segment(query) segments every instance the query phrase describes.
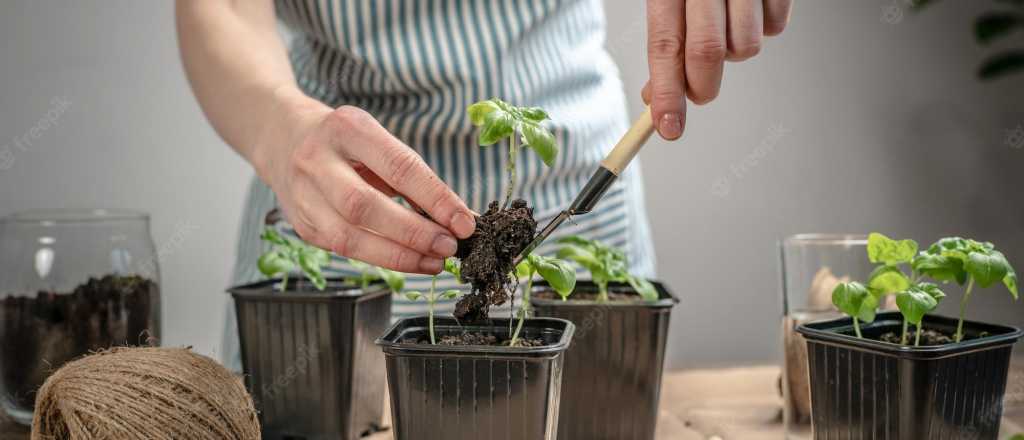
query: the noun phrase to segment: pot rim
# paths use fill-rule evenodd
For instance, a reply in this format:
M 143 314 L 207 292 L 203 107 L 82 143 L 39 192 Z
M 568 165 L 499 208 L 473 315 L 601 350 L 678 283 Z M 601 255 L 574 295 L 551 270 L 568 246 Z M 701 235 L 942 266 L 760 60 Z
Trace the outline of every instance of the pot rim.
M 405 333 L 416 331 L 427 331 L 429 316 L 418 316 L 400 319 L 390 326 L 386 332 L 375 340 L 375 344 L 381 347 L 388 355 L 415 356 L 466 356 L 496 358 L 517 358 L 556 357 L 568 349 L 576 326 L 568 320 L 557 318 L 527 318 L 524 324 L 524 329 L 528 327 L 538 328 L 542 331 L 554 331 L 559 333 L 558 339 L 555 343 L 538 347 L 472 346 L 453 346 L 422 344 L 411 344 L 398 342 Z M 495 318 L 490 321 L 495 325 L 461 325 L 452 317 L 434 317 L 434 330 L 441 329 L 487 330 L 496 332 L 507 331 L 510 318 Z
M 659 293 L 659 299 L 651 301 L 647 300 L 631 301 L 619 301 L 599 302 L 595 300 L 585 300 L 573 299 L 571 295 L 565 302 L 559 299 L 544 299 L 532 297 L 533 292 L 548 290 L 549 283 L 545 280 L 535 281 L 531 289 L 530 301 L 532 305 L 550 307 L 591 307 L 595 306 L 610 307 L 670 308 L 681 302 L 661 280 L 649 279 Z M 579 280 L 575 289 L 596 287 L 592 280 Z M 609 283 L 610 287 L 622 288 L 626 290 L 635 291 L 628 283 Z
M 329 299 L 367 299 L 391 293 L 383 281 L 375 281 L 370 284 L 370 288 L 366 291 L 342 277 L 327 277 L 328 287 L 324 291 L 314 290 L 307 290 L 283 292 L 273 290 L 273 286 L 280 282 L 282 278 L 276 277 L 230 287 L 225 292 L 237 299 L 255 299 L 288 302 L 307 300 L 314 301 L 321 301 Z M 341 288 L 331 288 L 331 283 L 342 284 Z
M 845 331 L 852 331 L 852 318 L 845 316 L 840 318 L 810 322 L 797 326 L 796 331 L 801 334 L 810 342 L 820 343 L 901 358 L 914 359 L 937 359 L 997 348 L 1015 344 L 1024 332 L 1018 327 L 968 320 L 964 320 L 964 328 L 975 333 L 986 332 L 990 335 L 949 344 L 917 347 L 886 342 L 870 339 L 863 339 L 840 332 Z M 890 311 L 877 314 L 874 322 L 860 326 L 862 331 L 890 326 L 901 327 L 903 320 L 899 312 Z M 947 328 L 956 326 L 957 318 L 930 314 L 925 316 L 926 324 Z

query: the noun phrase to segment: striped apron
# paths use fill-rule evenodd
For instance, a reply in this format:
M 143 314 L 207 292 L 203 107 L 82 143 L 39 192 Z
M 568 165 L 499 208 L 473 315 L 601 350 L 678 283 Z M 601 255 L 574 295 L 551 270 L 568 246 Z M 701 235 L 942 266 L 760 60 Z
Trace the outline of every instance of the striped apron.
M 518 180 L 516 196 L 528 200 L 542 225 L 570 204 L 605 154 L 627 129 L 626 105 L 617 69 L 604 47 L 605 29 L 602 0 L 275 0 L 277 15 L 291 34 L 290 57 L 299 86 L 305 93 L 331 106 L 355 105 L 374 115 L 384 127 L 419 153 L 433 170 L 475 211 L 484 212 L 489 201 L 502 199 L 505 190 L 507 153 L 501 144 L 483 149 L 476 142 L 477 132 L 466 115 L 466 107 L 477 101 L 497 96 L 515 105 L 540 106 L 553 118 L 548 123 L 561 150 L 554 167 L 548 169 L 531 150 L 521 149 L 517 164 Z M 537 252 L 551 255 L 556 238 L 574 233 L 624 248 L 636 275 L 654 276 L 654 254 L 645 211 L 639 163 L 634 162 L 592 212 L 562 226 Z M 255 261 L 268 248 L 258 239 L 265 213 L 277 206 L 274 194 L 263 182 L 253 179 L 242 218 L 233 281 L 240 284 L 261 279 Z M 229 307 L 222 351 L 226 365 L 240 370 L 236 324 L 233 307 Z M 425 305 L 395 295 L 393 315 L 397 318 L 425 313 Z M 334 257 L 327 274 L 340 277 L 354 273 L 343 258 Z M 411 275 L 406 289 L 423 291 L 429 288 L 430 277 Z M 439 289 L 460 288 L 449 276 L 438 278 Z M 440 313 L 451 313 L 454 300 L 437 304 Z M 289 226 L 283 232 L 295 234 Z

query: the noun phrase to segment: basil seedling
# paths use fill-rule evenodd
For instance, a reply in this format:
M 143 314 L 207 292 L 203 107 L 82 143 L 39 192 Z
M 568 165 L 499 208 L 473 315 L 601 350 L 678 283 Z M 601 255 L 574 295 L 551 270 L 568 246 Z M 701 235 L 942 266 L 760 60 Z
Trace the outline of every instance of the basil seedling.
M 261 239 L 271 245 L 271 249 L 260 257 L 257 263 L 259 271 L 268 277 L 281 276 L 280 291 L 286 291 L 290 272 L 298 267 L 318 290 L 323 290 L 327 284 L 321 268 L 329 263 L 330 257 L 327 252 L 298 240 L 282 236 L 273 228 L 267 227 L 261 235 Z
M 568 262 L 559 259 L 530 254 L 516 268 L 516 274 L 517 278 L 526 280 L 520 308 L 517 314 L 518 322 L 510 340 L 510 346 L 515 346 L 522 328 L 524 321 L 530 312 L 530 296 L 534 274 L 539 274 L 561 297 L 564 301 L 571 295 L 575 288 L 576 282 L 576 275 L 575 271 Z
M 415 291 L 405 292 L 406 298 L 412 301 L 417 301 L 422 299 L 426 300 L 428 307 L 428 321 L 430 343 L 436 345 L 436 340 L 434 328 L 434 310 L 436 302 L 440 299 L 455 299 L 458 295 L 460 290 L 450 289 L 438 294 L 436 288 L 437 275 L 432 277 L 430 290 L 426 293 Z M 445 260 L 445 270 L 457 277 L 458 265 L 450 258 Z
M 901 344 L 906 344 L 906 323 L 914 324 L 916 328 L 915 340 L 914 345 L 919 347 L 922 330 L 922 321 L 926 313 L 930 312 L 936 308 L 939 302 L 945 295 L 935 284 L 923 282 L 910 287 L 906 290 L 896 294 L 896 303 L 901 313 L 904 317 L 904 329 L 901 339 Z
M 592 281 L 598 286 L 598 302 L 608 302 L 608 283 L 613 282 L 627 282 L 644 300 L 658 300 L 658 294 L 653 284 L 649 281 L 633 275 L 628 272 L 628 261 L 625 253 L 618 249 L 608 246 L 598 240 L 589 240 L 576 236 L 568 236 L 558 240 L 563 246 L 557 252 L 558 257 L 576 262 L 590 272 Z
M 404 287 L 405 277 L 400 273 L 383 268 L 370 265 L 361 261 L 349 258 L 348 261 L 351 266 L 361 273 L 357 276 L 352 278 L 352 281 L 365 289 L 374 281 L 383 280 L 393 293 L 399 293 Z
M 840 312 L 844 313 L 852 317 L 855 334 L 858 338 L 862 338 L 860 326 L 860 322 L 869 323 L 874 321 L 875 316 L 878 303 L 878 299 L 870 292 L 866 286 L 858 282 L 847 282 L 845 283 L 839 283 L 834 289 L 832 293 L 832 302 Z
M 503 207 L 507 208 L 511 202 L 516 182 L 516 163 L 518 156 L 519 141 L 525 146 L 533 149 L 547 166 L 553 166 L 558 150 L 553 134 L 541 124 L 550 117 L 545 111 L 536 107 L 517 107 L 496 98 L 475 103 L 467 109 L 472 124 L 481 128 L 477 142 L 482 146 L 490 146 L 507 138 L 510 139 L 507 166 L 509 184 L 506 191 Z

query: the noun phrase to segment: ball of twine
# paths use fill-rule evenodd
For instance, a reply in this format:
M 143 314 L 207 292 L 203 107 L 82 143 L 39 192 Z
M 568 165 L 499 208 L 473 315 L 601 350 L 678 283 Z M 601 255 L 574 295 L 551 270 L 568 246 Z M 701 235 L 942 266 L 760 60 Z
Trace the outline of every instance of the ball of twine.
M 52 374 L 38 392 L 32 429 L 32 440 L 155 439 L 228 439 L 247 440 L 260 438 L 260 428 L 253 402 L 241 380 L 210 358 L 196 354 L 185 348 L 136 347 L 132 348 L 117 348 L 96 353 L 68 363 Z

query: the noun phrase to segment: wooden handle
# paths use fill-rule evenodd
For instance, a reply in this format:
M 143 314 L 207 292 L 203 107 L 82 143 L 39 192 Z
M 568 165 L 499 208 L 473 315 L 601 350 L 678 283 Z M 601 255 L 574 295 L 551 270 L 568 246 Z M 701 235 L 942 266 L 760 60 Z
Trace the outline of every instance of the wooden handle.
M 621 173 L 632 160 L 654 132 L 654 126 L 652 120 L 650 107 L 648 105 L 642 115 L 636 120 L 628 131 L 627 131 L 609 154 L 604 159 L 601 163 L 602 167 L 606 168 L 617 176 Z

